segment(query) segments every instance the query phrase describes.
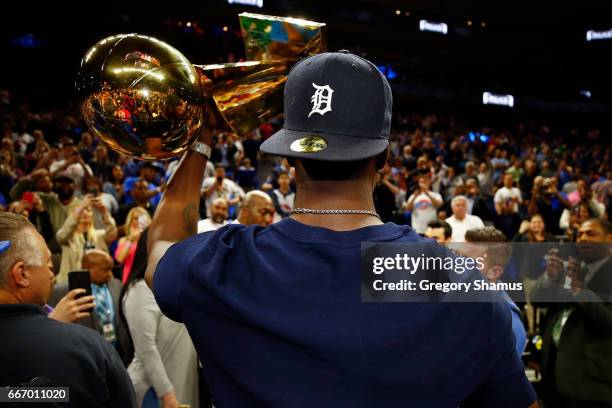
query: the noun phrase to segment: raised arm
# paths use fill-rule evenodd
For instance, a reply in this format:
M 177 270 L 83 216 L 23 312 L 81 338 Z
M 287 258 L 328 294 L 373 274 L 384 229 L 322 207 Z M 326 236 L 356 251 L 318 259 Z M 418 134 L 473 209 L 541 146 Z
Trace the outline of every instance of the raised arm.
M 196 234 L 199 215 L 200 192 L 207 160 L 205 156 L 197 152 L 187 151 L 181 160 L 176 170 L 169 181 L 164 195 L 158 206 L 149 229 L 148 238 L 148 264 L 145 276 L 146 283 L 152 288 L 154 274 L 158 263 L 169 247 L 175 243 Z M 198 140 L 210 147 L 212 140 L 212 133 L 209 128 L 202 127 Z M 213 119 L 209 118 L 207 122 L 214 126 Z

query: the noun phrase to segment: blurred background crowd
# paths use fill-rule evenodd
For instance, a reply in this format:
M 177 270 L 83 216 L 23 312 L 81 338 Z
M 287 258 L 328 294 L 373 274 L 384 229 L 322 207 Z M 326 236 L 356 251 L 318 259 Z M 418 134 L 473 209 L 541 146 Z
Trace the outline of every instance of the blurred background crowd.
M 50 2 L 33 14 L 26 2 L 4 16 L 0 53 L 13 56 L 12 63 L 0 64 L 0 210 L 27 217 L 49 245 L 56 289 L 48 304 L 50 316 L 70 323 L 85 316 L 65 305 L 74 305 L 76 293 L 68 293 L 68 272 L 86 270 L 91 273 L 93 309 L 85 324 L 99 332 L 119 353 L 142 406 L 178 407 L 177 402 L 206 406 L 209 395 L 186 329 L 162 315 L 143 279 L 146 266 L 146 233 L 152 217 L 178 161 L 140 162 L 113 152 L 87 130 L 74 100 L 73 81 L 83 51 L 108 34 L 137 31 L 169 41 L 195 63 L 242 61 L 242 41 L 235 14 L 244 11 L 300 16 L 329 23 L 330 50 L 346 48 L 375 62 L 390 81 L 395 96 L 390 149 L 386 166 L 379 173 L 373 199 L 382 221 L 409 225 L 418 233 L 441 242 L 504 240 L 525 243 L 611 241 L 612 149 L 608 117 L 611 111 L 609 72 L 603 62 L 607 44 L 584 44 L 584 30 L 603 26 L 607 15 L 598 6 L 585 4 L 568 6 L 518 1 L 503 7 L 485 1 L 437 2 L 361 1 L 330 8 L 327 2 L 267 1 L 262 10 L 220 1 L 198 6 L 179 0 L 171 10 L 164 4 L 139 5 L 111 0 L 95 20 L 79 4 L 65 12 Z M 538 306 L 522 300 L 515 311 L 527 345 L 521 349 L 527 367 L 537 371 L 529 377 L 537 385 L 540 371 L 549 375 L 538 395 L 552 389 L 546 408 L 562 406 L 555 397 L 594 398 L 580 406 L 612 406 L 612 320 L 609 308 L 574 314 L 562 339 L 558 322 L 568 320 L 567 308 L 553 309 L 546 319 Z M 216 131 L 201 193 L 199 232 L 211 231 L 231 222 L 268 226 L 291 215 L 295 199 L 294 171 L 285 159 L 262 156 L 258 146 L 283 125 L 281 116 L 243 137 Z M 530 289 L 554 275 L 550 269 L 518 269 L 503 279 L 525 282 Z M 518 95 L 514 108 L 481 106 L 482 90 Z M 448 22 L 449 36 L 417 31 L 420 18 Z M 609 254 L 597 261 L 597 268 L 612 273 Z M 597 285 L 612 296 L 612 280 L 600 277 Z M 568 366 L 554 365 L 559 349 Z M 79 311 L 92 305 L 80 303 Z

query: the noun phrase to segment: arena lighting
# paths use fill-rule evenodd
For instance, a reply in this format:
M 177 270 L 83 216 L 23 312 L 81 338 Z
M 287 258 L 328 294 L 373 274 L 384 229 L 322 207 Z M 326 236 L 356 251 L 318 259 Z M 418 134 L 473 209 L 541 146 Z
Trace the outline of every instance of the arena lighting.
M 514 96 L 509 94 L 503 95 L 505 94 L 496 94 L 488 92 L 483 92 L 483 104 L 486 105 L 488 104 L 495 105 L 513 107 L 514 105 Z
M 440 33 L 446 35 L 448 31 L 448 27 L 446 23 L 442 23 L 432 22 L 425 20 L 420 20 L 419 23 L 419 27 L 420 31 L 427 31 Z
M 592 97 L 592 93 L 588 90 L 582 90 L 580 91 L 580 95 L 581 95 L 587 98 L 591 98 Z
M 263 6 L 263 0 L 228 0 L 228 4 L 235 4 L 253 6 L 260 8 L 264 7 Z
M 607 30 L 603 31 L 588 30 L 586 34 L 586 40 L 588 41 L 599 40 L 612 39 L 612 29 Z

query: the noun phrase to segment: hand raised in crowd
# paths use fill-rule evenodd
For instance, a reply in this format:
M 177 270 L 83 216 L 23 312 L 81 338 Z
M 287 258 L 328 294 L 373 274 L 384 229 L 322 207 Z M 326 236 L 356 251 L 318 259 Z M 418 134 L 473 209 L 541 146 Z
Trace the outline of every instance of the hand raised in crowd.
M 48 176 L 49 176 L 49 171 L 45 168 L 39 168 L 41 169 L 34 170 L 34 171 L 30 173 L 29 178 L 32 179 L 39 177 Z
M 551 248 L 547 253 L 545 257 L 546 261 L 546 268 L 545 272 L 548 278 L 552 281 L 558 281 L 559 277 L 564 270 L 563 260 L 558 256 L 559 248 Z
M 178 408 L 179 406 L 176 396 L 174 392 L 170 392 L 165 394 L 161 397 L 162 408 Z
M 80 205 L 76 209 L 74 212 L 74 217 L 78 220 L 79 220 L 81 215 L 85 209 L 89 208 L 92 206 L 92 202 L 93 196 L 90 194 L 86 194 L 83 199 Z
M 571 280 L 571 287 L 570 289 L 573 295 L 577 295 L 581 291 L 584 286 L 584 274 L 581 269 L 578 261 L 574 258 L 570 256 L 567 263 L 567 275 Z
M 127 233 L 126 238 L 128 241 L 132 242 L 136 242 L 139 240 L 140 236 L 144 230 L 141 225 L 137 224 L 139 225 L 132 225 Z
M 33 193 L 32 207 L 38 212 L 44 212 L 45 210 L 44 204 L 41 198 L 40 197 L 37 193 Z
M 95 307 L 94 300 L 94 296 L 84 296 L 77 298 L 77 296 L 84 294 L 87 290 L 80 288 L 71 291 L 59 301 L 54 310 L 49 315 L 50 318 L 66 323 L 72 323 L 78 320 L 89 316 L 91 310 Z
M 91 198 L 91 204 L 94 209 L 99 211 L 100 212 L 104 212 L 107 210 L 99 196 L 97 196 Z

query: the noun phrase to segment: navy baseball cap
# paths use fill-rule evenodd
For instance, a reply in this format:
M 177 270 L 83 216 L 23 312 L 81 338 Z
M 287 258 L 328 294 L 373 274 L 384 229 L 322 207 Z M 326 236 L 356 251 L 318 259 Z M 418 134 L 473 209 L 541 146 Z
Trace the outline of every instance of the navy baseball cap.
M 268 139 L 260 146 L 263 153 L 291 157 L 330 161 L 352 161 L 372 157 L 387 149 L 391 123 L 392 103 L 392 92 L 387 80 L 374 64 L 345 50 L 334 53 L 322 53 L 307 58 L 296 64 L 290 72 L 284 90 L 284 108 L 285 122 L 283 128 Z

